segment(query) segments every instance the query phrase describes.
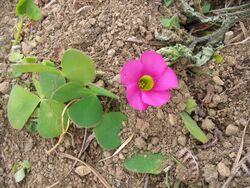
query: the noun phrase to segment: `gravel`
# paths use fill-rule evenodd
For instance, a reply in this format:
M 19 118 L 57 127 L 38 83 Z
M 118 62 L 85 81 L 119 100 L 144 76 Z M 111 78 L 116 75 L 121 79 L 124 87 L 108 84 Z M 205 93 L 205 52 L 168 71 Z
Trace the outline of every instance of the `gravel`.
M 226 128 L 226 135 L 230 136 L 235 135 L 239 132 L 239 128 L 236 126 L 232 124 L 229 124 Z

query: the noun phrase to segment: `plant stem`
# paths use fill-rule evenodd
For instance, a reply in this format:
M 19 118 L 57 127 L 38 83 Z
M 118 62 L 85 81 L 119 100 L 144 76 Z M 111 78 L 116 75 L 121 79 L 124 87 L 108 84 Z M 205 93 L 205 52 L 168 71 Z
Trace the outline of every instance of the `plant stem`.
M 215 9 L 208 12 L 224 12 L 235 11 L 247 8 L 250 8 L 250 3 L 246 3 L 248 4 L 245 4 L 238 6 L 231 7 L 219 9 Z
M 14 46 L 18 44 L 19 44 L 21 36 L 21 34 L 23 27 L 24 20 L 24 16 L 20 16 L 19 19 L 17 30 L 17 33 L 15 35 L 15 40 L 13 44 L 13 46 Z

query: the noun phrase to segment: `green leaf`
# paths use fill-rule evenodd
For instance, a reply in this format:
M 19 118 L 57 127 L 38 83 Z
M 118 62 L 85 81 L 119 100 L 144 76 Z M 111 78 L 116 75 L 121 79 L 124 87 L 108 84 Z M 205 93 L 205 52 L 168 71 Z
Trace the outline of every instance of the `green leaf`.
M 211 7 L 211 4 L 207 2 L 205 2 L 205 3 L 202 7 L 202 12 L 205 14 L 209 12 Z
M 176 179 L 176 180 L 174 184 L 174 188 L 179 188 L 180 186 L 180 180 Z
M 76 102 L 69 107 L 68 112 L 70 119 L 76 124 L 80 127 L 86 128 L 91 127 L 95 127 L 97 123 L 101 120 L 103 112 L 102 110 L 102 106 L 98 98 L 94 95 L 86 95 L 84 98 L 77 102 Z
M 9 121 L 12 127 L 18 129 L 22 129 L 37 106 L 40 101 L 39 97 L 38 97 L 30 92 L 21 87 L 17 85 L 15 85 L 11 91 L 7 107 L 7 112 Z
M 25 172 L 24 168 L 22 168 L 18 170 L 14 175 L 15 181 L 18 183 L 22 181 L 25 177 Z
M 178 14 L 175 14 L 171 19 L 170 21 L 171 23 L 172 28 L 176 30 L 178 30 L 180 27 Z
M 186 102 L 185 105 L 186 103 L 186 108 L 185 108 L 188 113 L 191 114 L 191 112 L 192 112 L 196 109 L 197 105 L 195 100 L 193 98 L 189 98 L 189 100 L 188 98 Z
M 51 96 L 55 91 L 57 89 L 66 83 L 64 77 L 59 74 L 54 74 L 43 72 L 44 73 L 40 73 L 40 82 L 41 90 L 44 96 L 48 98 L 52 97 Z
M 18 62 L 22 62 L 21 61 L 24 57 L 24 55 L 17 51 L 18 52 L 12 51 L 11 52 L 9 55 L 9 57 L 8 57 L 10 62 L 14 62 L 14 63 Z
M 89 89 L 94 93 L 99 96 L 105 96 L 110 97 L 115 99 L 119 99 L 119 97 L 111 92 L 103 88 L 97 86 L 93 84 L 89 84 Z
M 117 148 L 121 144 L 121 140 L 118 134 L 119 134 L 120 129 L 124 126 L 122 126 L 122 121 L 124 121 L 128 118 L 125 115 L 119 112 L 111 112 L 104 115 L 102 120 L 94 129 L 94 133 L 98 142 L 105 150 L 109 150 Z
M 55 65 L 52 61 L 48 60 L 44 60 L 41 64 L 46 66 L 55 67 Z
M 40 9 L 37 5 L 34 4 L 33 0 L 19 0 L 19 1 L 16 7 L 16 14 L 19 16 L 28 16 L 29 18 L 29 19 L 37 21 L 42 19 L 43 17 L 42 13 Z
M 36 56 L 30 56 L 23 58 L 21 61 L 21 63 L 36 63 L 38 59 L 37 58 Z
M 218 64 L 222 63 L 224 59 L 222 55 L 216 52 L 216 53 L 213 54 L 213 57 L 216 63 Z
M 164 27 L 169 28 L 171 26 L 171 22 L 170 19 L 166 18 L 162 18 L 161 21 L 161 22 L 163 26 Z
M 82 84 L 87 84 L 93 81 L 95 77 L 95 67 L 94 62 L 90 57 L 83 53 L 79 51 L 74 49 L 70 49 L 65 52 L 62 59 L 62 70 L 65 75 L 70 81 L 74 81 L 78 82 Z
M 149 152 L 142 154 L 135 153 L 131 158 L 126 160 L 124 164 L 125 168 L 133 172 L 140 173 L 158 174 L 161 173 L 164 167 L 163 162 L 164 164 L 165 158 L 161 153 L 159 153 L 153 154 Z
M 67 83 L 60 87 L 53 93 L 52 98 L 53 99 L 63 103 L 67 102 L 73 99 L 81 98 L 89 94 L 92 94 L 92 92 L 88 89 L 84 87 L 77 83 L 71 82 L 69 83 Z
M 204 144 L 208 142 L 208 138 L 207 137 L 204 133 L 199 127 L 195 121 L 191 118 L 187 112 L 183 112 L 180 114 L 183 121 L 187 129 L 194 138 L 195 138 Z
M 173 0 L 164 0 L 164 4 L 167 8 L 168 7 L 175 1 Z
M 14 71 L 19 72 L 25 73 L 28 72 L 46 72 L 56 74 L 61 74 L 61 72 L 55 68 L 53 67 L 48 66 L 40 64 L 28 63 L 30 64 L 16 64 L 12 65 Z
M 64 108 L 64 104 L 54 100 L 43 100 L 40 105 L 40 107 L 38 117 L 38 124 L 37 128 L 39 135 L 43 137 L 44 138 L 51 138 L 59 136 L 62 132 L 62 127 L 61 116 Z M 64 120 L 64 127 L 67 123 L 67 113 L 65 113 Z
M 42 91 L 41 85 L 39 81 L 33 77 L 32 80 L 38 95 L 40 98 L 44 98 L 44 95 Z
M 25 160 L 20 163 L 20 164 L 22 167 L 23 168 L 29 172 L 31 168 L 31 163 L 27 160 Z

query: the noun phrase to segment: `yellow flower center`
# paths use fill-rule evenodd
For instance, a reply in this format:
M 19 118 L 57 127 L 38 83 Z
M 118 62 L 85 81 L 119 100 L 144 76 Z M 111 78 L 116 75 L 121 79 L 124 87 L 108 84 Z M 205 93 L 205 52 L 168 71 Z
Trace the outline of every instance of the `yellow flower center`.
M 138 84 L 140 89 L 144 91 L 150 91 L 154 86 L 154 81 L 152 77 L 148 75 L 145 75 L 141 77 Z

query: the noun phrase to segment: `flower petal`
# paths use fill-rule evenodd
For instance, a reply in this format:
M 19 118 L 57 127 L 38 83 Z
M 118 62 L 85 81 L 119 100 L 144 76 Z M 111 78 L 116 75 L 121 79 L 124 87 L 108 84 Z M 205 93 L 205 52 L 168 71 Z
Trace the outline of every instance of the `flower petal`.
M 161 75 L 165 70 L 167 67 L 167 65 L 165 61 L 162 56 L 158 53 L 154 51 L 145 51 L 141 56 L 141 62 L 143 63 L 144 67 L 144 74 L 147 74 L 151 76 L 157 77 Z
M 157 91 L 151 90 L 153 91 L 143 92 L 142 93 L 142 101 L 147 104 L 150 105 L 158 107 L 161 106 L 169 101 L 171 97 L 171 92 L 169 91 Z
M 178 87 L 178 80 L 176 75 L 174 71 L 174 70 L 169 67 L 168 67 L 159 79 L 156 80 L 155 85 L 153 89 L 155 91 L 161 91 L 173 89 Z
M 126 86 L 128 86 L 128 85 L 136 82 L 137 83 L 142 75 L 143 67 L 144 67 L 142 63 L 138 60 L 131 60 L 124 64 L 120 73 L 121 79 L 122 84 Z
M 127 97 L 129 105 L 133 107 L 135 109 L 140 110 L 142 111 L 147 109 L 148 105 L 146 104 L 142 101 L 141 92 L 139 89 L 137 84 L 129 84 L 131 85 L 127 86 Z

